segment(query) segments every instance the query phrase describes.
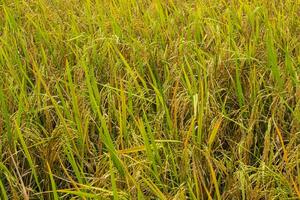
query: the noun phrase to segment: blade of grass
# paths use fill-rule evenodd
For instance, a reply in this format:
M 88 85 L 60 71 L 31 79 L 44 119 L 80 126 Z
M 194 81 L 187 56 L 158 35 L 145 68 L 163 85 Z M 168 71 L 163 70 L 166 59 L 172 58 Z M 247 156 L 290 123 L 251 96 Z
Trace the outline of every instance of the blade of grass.
M 54 200 L 58 200 L 59 198 L 57 191 L 57 189 L 55 181 L 53 177 L 53 175 L 49 164 L 48 162 L 46 163 L 48 170 L 50 179 L 53 193 L 53 198 Z

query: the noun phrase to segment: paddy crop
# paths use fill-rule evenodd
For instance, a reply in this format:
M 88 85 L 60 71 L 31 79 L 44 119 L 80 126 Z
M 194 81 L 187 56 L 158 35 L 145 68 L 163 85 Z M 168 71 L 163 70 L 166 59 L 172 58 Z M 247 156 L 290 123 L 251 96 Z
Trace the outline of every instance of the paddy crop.
M 78 0 L 0 0 L 0 199 L 115 199 L 160 199 L 164 200 L 205 199 L 300 199 L 300 193 L 300 32 L 300 0 L 265 1 L 261 0 L 246 1 L 232 0 Z

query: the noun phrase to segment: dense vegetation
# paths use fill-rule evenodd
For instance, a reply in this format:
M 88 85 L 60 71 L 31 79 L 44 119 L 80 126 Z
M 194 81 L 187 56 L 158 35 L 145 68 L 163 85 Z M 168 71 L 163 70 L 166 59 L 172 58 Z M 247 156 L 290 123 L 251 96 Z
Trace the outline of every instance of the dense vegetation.
M 299 86 L 300 64 L 300 0 L 265 1 L 261 0 L 246 1 L 232 0 L 32 0 L 0 0 L 0 199 L 163 199 L 194 199 L 300 199 L 300 90 Z

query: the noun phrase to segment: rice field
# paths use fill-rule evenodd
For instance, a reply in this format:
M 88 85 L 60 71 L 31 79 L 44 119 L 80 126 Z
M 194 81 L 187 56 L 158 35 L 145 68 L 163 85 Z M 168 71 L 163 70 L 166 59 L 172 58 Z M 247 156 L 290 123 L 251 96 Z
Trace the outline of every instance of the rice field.
M 0 199 L 7 200 L 31 199 L 52 200 L 64 199 L 163 200 L 243 200 L 300 199 L 300 0 L 281 0 L 275 1 L 253 0 L 42 0 L 0 0 Z

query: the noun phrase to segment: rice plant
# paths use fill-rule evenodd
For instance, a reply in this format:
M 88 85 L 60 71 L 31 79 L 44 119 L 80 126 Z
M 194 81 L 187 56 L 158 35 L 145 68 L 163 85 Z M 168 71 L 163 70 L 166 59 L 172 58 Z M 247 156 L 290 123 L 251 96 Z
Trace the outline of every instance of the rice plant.
M 147 200 L 154 199 L 170 200 L 243 199 L 300 199 L 300 194 L 300 19 L 300 0 L 265 1 L 261 0 L 244 1 L 200 0 L 60 0 L 0 0 L 0 199 L 55 199 L 112 199 L 116 200 L 129 199 Z

